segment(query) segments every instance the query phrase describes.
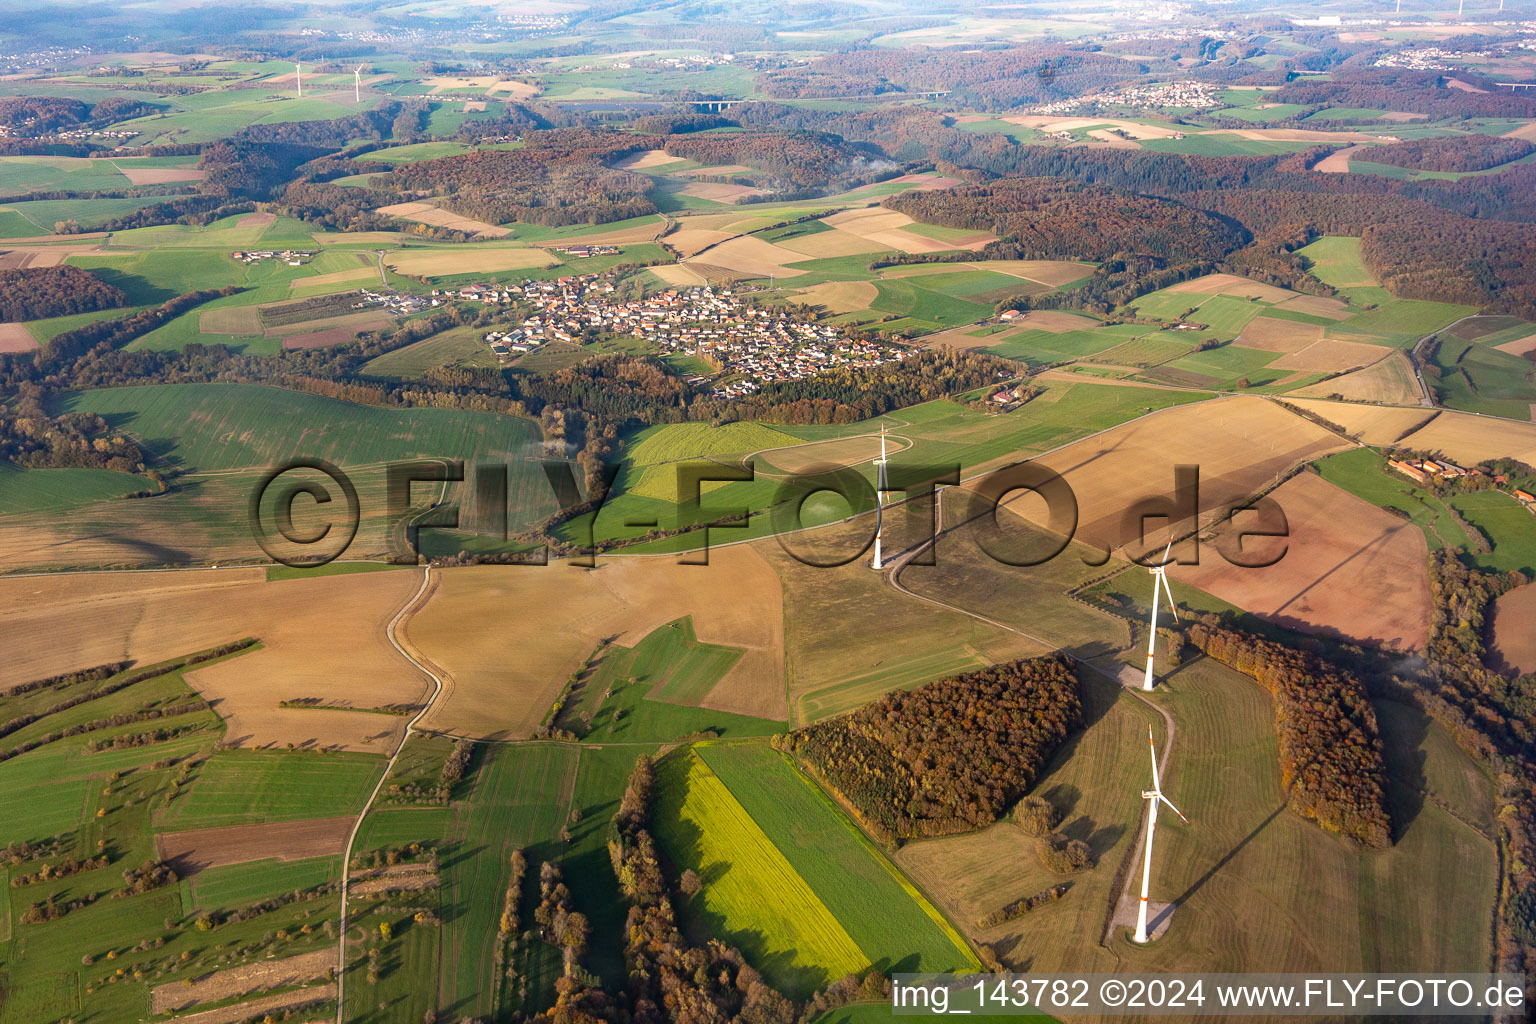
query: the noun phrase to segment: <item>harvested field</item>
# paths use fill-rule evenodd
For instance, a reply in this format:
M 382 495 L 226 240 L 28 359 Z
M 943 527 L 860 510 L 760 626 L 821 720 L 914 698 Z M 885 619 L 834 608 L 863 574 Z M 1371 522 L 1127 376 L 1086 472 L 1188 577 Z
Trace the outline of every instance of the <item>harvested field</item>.
M 268 227 L 276 222 L 276 213 L 253 212 L 242 216 L 236 221 L 234 227 L 239 228 Z
M 1504 133 L 1502 137 L 1509 138 L 1516 138 L 1528 141 L 1536 141 L 1536 121 L 1531 121 L 1511 131 Z
M 748 277 L 793 277 L 802 275 L 806 271 L 788 268 L 787 264 L 805 260 L 803 255 L 751 236 L 735 236 L 689 258 L 688 262 L 698 262 L 740 273 Z
M 281 337 L 288 339 L 313 333 L 319 330 L 329 331 L 345 330 L 352 334 L 365 330 L 379 329 L 392 323 L 392 318 L 381 309 L 366 309 L 361 311 L 334 316 L 288 323 L 266 328 L 263 332 L 266 337 Z
M 1 687 L 124 658 L 150 664 L 248 636 L 261 637 L 261 649 L 188 671 L 185 678 L 227 723 L 226 743 L 242 747 L 333 747 L 374 752 L 390 750 L 405 722 L 399 717 L 355 712 L 278 707 L 283 699 L 317 696 L 362 707 L 422 701 L 427 683 L 388 643 L 384 626 L 416 590 L 421 577 L 410 571 L 340 575 L 268 583 L 262 568 L 211 571 L 139 572 L 0 579 L 0 605 L 12 610 L 0 624 L 8 656 L 0 672 Z
M 483 238 L 496 238 L 511 234 L 511 229 L 465 217 L 439 208 L 428 202 L 407 202 L 378 208 L 373 212 L 402 219 L 464 232 Z
M 594 226 L 592 233 L 566 236 L 557 242 L 544 243 L 549 245 L 596 244 L 620 245 L 657 240 L 668 223 L 664 216 L 658 215 L 651 221 L 622 228 L 605 230 L 602 225 Z
M 611 165 L 618 169 L 641 171 L 648 168 L 676 162 L 677 158 L 668 154 L 663 150 L 647 150 L 630 154 L 617 161 Z
M 487 273 L 500 271 L 552 266 L 560 263 L 559 259 L 542 249 L 501 247 L 479 248 L 462 247 L 451 249 L 412 250 L 399 250 L 386 257 L 386 264 L 397 273 L 427 277 L 437 277 L 480 272 Z
M 725 203 L 738 203 L 744 198 L 765 194 L 763 190 L 749 186 L 714 182 L 694 182 L 681 189 L 681 194 L 704 200 Z
M 1323 337 L 1323 327 L 1260 316 L 1249 321 L 1233 344 L 1239 347 L 1272 352 L 1295 353 L 1320 342 Z
M 1505 352 L 1522 357 L 1536 353 L 1536 333 L 1521 338 L 1512 340 L 1495 346 L 1496 350 Z
M 1286 398 L 1288 402 L 1341 427 L 1344 431 L 1368 444 L 1377 445 L 1392 445 L 1421 426 L 1435 414 L 1430 409 L 1367 406 L 1340 402 Z M 1318 387 L 1326 387 L 1335 382 L 1325 382 Z
M 978 249 L 996 238 L 992 235 L 981 233 L 962 244 L 944 242 L 926 237 L 903 229 L 916 222 L 908 216 L 882 207 L 869 207 L 843 211 L 824 218 L 824 223 L 860 237 L 885 248 L 913 254 L 951 251 L 963 248 Z
M 1299 295 L 1288 300 L 1277 304 L 1276 308 L 1330 319 L 1341 320 L 1347 319 L 1352 315 L 1346 309 L 1346 304 L 1339 299 L 1308 295 Z
M 1424 534 L 1416 526 L 1346 492 L 1315 473 L 1302 472 L 1270 494 L 1283 510 L 1289 525 L 1288 539 L 1255 538 L 1245 542 L 1244 551 L 1260 557 L 1286 552 L 1274 565 L 1263 568 L 1236 567 L 1207 547 L 1198 566 L 1175 566 L 1169 574 L 1240 608 L 1285 627 L 1404 650 L 1421 650 L 1427 640 L 1431 609 L 1428 575 L 1428 550 Z M 1238 528 L 1256 520 L 1252 513 L 1239 518 Z
M 1066 261 L 1044 260 L 984 260 L 965 264 L 976 269 L 990 271 L 1037 282 L 1054 288 L 1063 286 L 1091 274 L 1095 267 L 1091 264 Z
M 737 232 L 700 228 L 685 227 L 665 236 L 662 241 L 686 259 L 696 255 L 706 249 L 736 236 Z
M 822 306 L 834 314 L 867 310 L 878 296 L 878 290 L 872 282 L 862 281 L 838 282 L 828 282 L 805 289 L 798 293 L 800 302 Z
M 139 167 L 134 164 L 132 158 L 125 158 L 120 161 L 114 161 L 113 165 L 135 186 L 204 180 L 207 172 L 194 166 L 178 167 Z
M 1193 464 L 1200 467 L 1200 518 L 1203 523 L 1230 504 L 1248 498 L 1296 465 L 1344 448 L 1348 444 L 1320 427 L 1264 399 L 1237 396 L 1163 410 L 1033 460 L 1062 474 L 1076 494 L 1079 516 L 1077 538 L 1100 549 L 1135 545 L 1135 525 L 1124 522 L 1141 499 L 1156 497 L 1166 500 L 1173 490 L 1175 464 Z M 1042 527 L 1048 520 L 1043 502 L 1028 492 L 1004 505 Z M 1148 536 L 1161 536 L 1162 520 L 1154 518 L 1148 522 Z
M 1348 173 L 1350 169 L 1350 160 L 1361 156 L 1370 147 L 1362 146 L 1347 146 L 1336 150 L 1313 166 L 1314 171 L 1322 173 Z
M 219 1001 L 261 990 L 297 985 L 324 976 L 336 963 L 336 950 L 324 949 L 278 960 L 270 960 L 233 967 L 196 978 L 189 978 L 156 986 L 151 993 L 152 1014 L 156 1015 L 184 1010 L 199 1004 Z
M 887 247 L 858 235 L 836 229 L 784 239 L 774 244 L 795 252 L 804 254 L 806 258 L 825 258 L 869 254 L 885 251 Z
M 652 274 L 667 284 L 677 287 L 688 287 L 706 283 L 704 278 L 689 267 L 679 264 L 672 264 L 649 268 Z
M 1014 325 L 1026 330 L 1039 330 L 1057 334 L 1090 328 L 1097 325 L 1097 321 L 1070 313 L 1048 310 L 1037 310 L 1027 312 L 1021 317 L 1013 321 Z
M 264 329 L 260 319 L 259 308 L 253 304 L 201 311 L 198 316 L 199 333 L 217 335 L 253 335 L 262 334 Z
M 38 342 L 22 323 L 0 323 L 0 353 L 12 353 L 33 351 L 40 347 Z
M 1402 441 L 1404 445 L 1419 449 L 1438 451 L 1454 461 L 1466 465 L 1493 458 L 1511 458 L 1536 466 L 1536 425 L 1524 423 L 1494 420 L 1468 413 L 1445 411 Z
M 469 567 L 444 570 L 436 594 L 403 630 L 410 643 L 446 673 L 449 683 L 446 695 L 424 722 L 422 727 L 487 738 L 527 737 L 536 729 L 569 676 L 580 668 L 601 639 L 632 646 L 654 629 L 691 614 L 699 642 L 743 648 L 745 652 L 699 704 L 712 709 L 775 719 L 785 718 L 782 598 L 777 577 L 752 546 L 737 545 L 710 551 L 708 566 L 678 565 L 672 557 L 605 557 L 593 571 L 560 563 L 538 568 Z M 518 630 L 505 629 L 508 609 L 517 609 Z
M 1420 394 L 1406 354 L 1395 350 L 1385 358 L 1366 368 L 1304 388 L 1292 393 L 1298 397 L 1325 398 L 1334 394 L 1347 401 L 1404 405 L 1417 403 Z
M 877 433 L 852 437 L 839 438 L 766 451 L 760 454 L 776 468 L 790 474 L 803 473 L 812 467 L 829 464 L 842 467 L 854 466 L 876 459 L 880 452 L 880 437 Z M 911 446 L 910 440 L 889 434 L 886 439 L 887 451 L 892 455 Z
M 1381 360 L 1394 351 L 1375 345 L 1326 339 L 1322 339 L 1273 361 L 1269 366 L 1279 369 L 1319 372 L 1340 372 L 1357 368 L 1363 368 Z
M 233 1004 L 175 1018 L 178 1024 L 231 1024 L 277 1014 L 285 1010 L 315 1002 L 335 999 L 337 994 L 335 982 L 327 983 L 240 1003 Z
M 485 100 L 465 100 L 463 107 L 463 112 L 467 113 L 476 112 L 483 112 L 488 108 Z
M 1027 332 L 1025 328 L 1012 328 L 992 333 L 976 333 L 979 329 L 973 325 L 963 326 L 924 336 L 920 343 L 927 347 L 942 346 L 962 351 L 967 351 L 991 348 Z
M 1288 290 L 1261 283 L 1236 275 L 1217 273 L 1173 285 L 1166 291 L 1177 293 L 1215 294 L 1228 295 L 1244 298 L 1256 298 L 1263 302 L 1276 303 L 1282 302 L 1296 295 Z
M 1118 128 L 1137 139 L 1170 138 L 1180 133 L 1178 129 L 1143 124 L 1138 122 L 1118 119 L 1081 117 L 1065 118 L 1055 116 L 1023 115 L 1000 118 L 1007 122 L 1048 132 L 1066 131 L 1097 126 L 1106 126 Z
M 27 250 L 11 250 L 0 252 L 0 269 L 17 269 L 58 266 L 64 263 L 73 252 L 92 250 L 88 247 L 57 247 L 46 250 L 41 249 Z
M 355 339 L 360 331 L 373 328 L 359 326 L 351 328 L 331 328 L 326 330 L 294 335 L 284 336 L 281 347 L 286 350 L 301 350 L 326 347 L 346 343 Z M 387 320 L 377 326 L 387 325 Z
M 158 834 L 155 838 L 157 853 L 161 860 L 174 863 L 179 874 L 185 877 L 209 868 L 266 860 L 293 861 L 325 856 L 338 856 L 343 854 L 355 817 L 338 817 L 245 825 Z
M 1536 585 L 1525 585 L 1503 595 L 1494 602 L 1490 625 L 1491 631 L 1490 664 L 1495 670 L 1513 673 L 1536 673 L 1536 629 L 1532 629 L 1532 623 L 1536 621 Z

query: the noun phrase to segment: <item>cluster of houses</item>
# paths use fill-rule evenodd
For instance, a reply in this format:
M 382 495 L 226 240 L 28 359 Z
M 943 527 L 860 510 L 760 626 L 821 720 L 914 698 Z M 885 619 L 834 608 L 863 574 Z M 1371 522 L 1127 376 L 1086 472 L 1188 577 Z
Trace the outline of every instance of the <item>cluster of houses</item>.
M 1455 71 L 1463 62 L 1489 60 L 1498 55 L 1486 50 L 1465 51 L 1431 46 L 1427 47 L 1407 47 L 1392 51 L 1379 57 L 1372 63 L 1372 67 L 1392 67 L 1416 70 Z
M 755 392 L 767 383 L 797 379 L 848 364 L 872 365 L 900 358 L 896 348 L 870 339 L 845 336 L 838 327 L 793 318 L 782 311 L 751 306 L 729 288 L 719 289 L 706 285 L 670 289 L 640 298 L 619 299 L 610 274 L 586 274 L 512 285 L 472 285 L 431 292 L 433 303 L 468 300 L 496 304 L 520 302 L 531 308 L 517 331 L 497 330 L 484 336 L 492 351 L 504 360 L 552 341 L 571 343 L 587 332 L 642 338 L 657 352 L 697 357 L 716 370 L 717 397 L 737 397 Z
M 1029 113 L 1039 115 L 1056 115 L 1078 111 L 1085 107 L 1110 106 L 1154 110 L 1168 108 L 1210 109 L 1226 106 L 1217 85 L 1197 81 L 1182 81 L 1173 83 L 1137 85 L 1102 93 L 1092 97 L 1061 100 L 1031 108 Z
M 258 250 L 256 251 L 236 251 L 231 254 L 232 258 L 247 265 L 258 263 L 265 260 L 279 260 L 290 266 L 301 266 L 311 261 L 316 253 L 312 251 L 282 250 Z
M 1485 475 L 1480 468 L 1464 469 L 1443 458 L 1428 459 L 1416 458 L 1397 459 L 1391 458 L 1387 461 L 1392 469 L 1416 483 L 1427 484 L 1433 480 L 1452 481 L 1466 477 L 1480 477 Z M 1489 478 L 1495 487 L 1506 490 L 1532 513 L 1536 515 L 1536 495 L 1518 487 L 1511 487 L 1507 475 L 1497 474 Z
M 392 316 L 408 316 L 427 309 L 429 305 L 428 299 L 407 293 L 377 292 L 367 289 L 363 289 L 357 302 L 353 303 L 352 308 L 363 309 L 373 306 L 383 306 Z M 433 306 L 441 304 L 437 302 L 430 302 Z

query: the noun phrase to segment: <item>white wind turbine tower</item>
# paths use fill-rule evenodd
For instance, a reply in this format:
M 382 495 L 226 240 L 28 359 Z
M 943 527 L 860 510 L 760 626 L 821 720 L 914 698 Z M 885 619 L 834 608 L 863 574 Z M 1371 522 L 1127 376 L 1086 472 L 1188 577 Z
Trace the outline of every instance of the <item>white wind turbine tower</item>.
M 1151 609 L 1150 634 L 1143 689 L 1150 692 L 1155 685 L 1154 668 L 1158 606 L 1160 594 L 1166 594 L 1174 619 L 1178 620 L 1177 611 L 1166 576 L 1166 566 L 1171 548 L 1170 541 L 1161 562 L 1150 570 L 1154 578 L 1154 591 Z
M 302 63 L 296 61 L 295 67 L 296 69 L 295 74 L 297 93 L 298 98 L 302 98 L 302 82 L 301 73 Z
M 883 511 L 883 498 L 888 486 L 887 477 L 887 459 L 885 439 L 886 427 L 882 424 L 881 433 L 881 456 L 875 463 L 877 470 L 877 483 L 876 487 L 877 507 L 876 534 L 874 544 L 874 555 L 871 567 L 876 570 L 883 569 L 882 547 Z
M 1147 929 L 1148 903 L 1153 843 L 1159 801 L 1164 803 L 1188 825 L 1188 819 L 1161 793 L 1158 776 L 1157 757 L 1151 728 L 1149 724 L 1149 747 L 1151 751 L 1153 787 L 1150 791 L 1143 791 L 1142 797 L 1149 800 L 1146 844 L 1143 861 L 1143 879 L 1134 941 L 1145 945 L 1149 940 Z
M 354 70 L 355 102 L 360 103 L 360 72 L 363 65 L 358 65 Z

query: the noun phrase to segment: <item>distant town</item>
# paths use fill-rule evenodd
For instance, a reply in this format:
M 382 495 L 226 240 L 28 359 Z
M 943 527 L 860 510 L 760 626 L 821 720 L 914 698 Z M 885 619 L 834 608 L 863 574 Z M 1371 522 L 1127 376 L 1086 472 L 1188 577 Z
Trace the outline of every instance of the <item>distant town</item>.
M 615 299 L 616 287 L 611 275 L 589 274 L 515 284 L 475 284 L 430 292 L 433 304 L 454 301 L 478 301 L 493 305 L 523 303 L 532 307 L 532 313 L 515 329 L 488 332 L 484 341 L 505 362 L 552 341 L 569 343 L 590 332 L 641 338 L 663 353 L 696 357 L 713 370 L 722 384 L 712 391 L 718 397 L 738 397 L 758 391 L 764 384 L 803 378 L 846 364 L 875 365 L 901 358 L 900 348 L 847 333 L 841 327 L 798 319 L 777 310 L 753 306 L 729 288 L 718 289 L 707 285 L 669 289 L 638 299 Z M 708 378 L 697 374 L 689 382 L 702 385 Z

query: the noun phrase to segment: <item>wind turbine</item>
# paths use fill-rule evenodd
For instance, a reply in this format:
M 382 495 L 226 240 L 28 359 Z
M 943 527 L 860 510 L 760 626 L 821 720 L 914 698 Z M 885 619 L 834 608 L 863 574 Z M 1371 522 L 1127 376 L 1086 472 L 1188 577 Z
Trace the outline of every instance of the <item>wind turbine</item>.
M 354 70 L 355 102 L 360 103 L 360 72 L 363 65 L 358 65 Z
M 297 93 L 298 98 L 302 98 L 302 85 L 301 70 L 302 66 L 301 62 L 296 61 L 295 67 L 296 69 L 295 74 Z
M 1134 941 L 1143 945 L 1149 941 L 1147 929 L 1148 903 L 1153 843 L 1159 801 L 1164 803 L 1188 825 L 1188 819 L 1161 793 L 1158 775 L 1157 758 L 1151 726 L 1149 724 L 1149 747 L 1151 751 L 1153 787 L 1150 791 L 1143 791 L 1142 797 L 1149 800 L 1146 844 L 1143 862 L 1143 879 Z
M 883 497 L 888 485 L 886 472 L 887 468 L 887 459 L 885 439 L 886 435 L 886 426 L 882 424 L 881 431 L 881 456 L 875 463 L 877 470 L 877 484 L 876 488 L 877 506 L 876 532 L 872 568 L 876 570 L 883 570 L 882 547 L 882 524 Z
M 1155 684 L 1154 667 L 1158 606 L 1160 593 L 1165 594 L 1176 622 L 1178 620 L 1177 611 L 1166 576 L 1166 566 L 1171 548 L 1171 539 L 1161 562 L 1150 570 L 1154 578 L 1154 592 L 1151 609 L 1150 634 L 1143 689 L 1150 692 Z

